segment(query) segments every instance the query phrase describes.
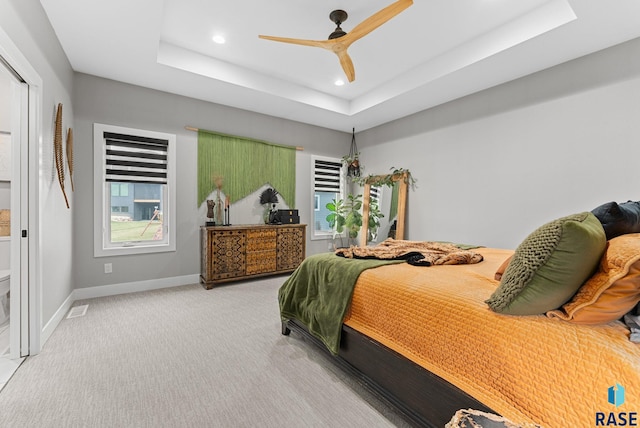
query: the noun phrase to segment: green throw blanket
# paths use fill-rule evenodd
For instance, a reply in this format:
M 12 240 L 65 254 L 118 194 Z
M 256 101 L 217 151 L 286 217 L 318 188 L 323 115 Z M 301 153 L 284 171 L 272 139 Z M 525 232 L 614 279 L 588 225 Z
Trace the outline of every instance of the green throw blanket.
M 333 354 L 338 354 L 342 324 L 350 302 L 356 281 L 362 271 L 382 265 L 405 262 L 400 260 L 352 259 L 343 258 L 331 253 L 325 253 L 307 257 L 281 287 L 278 294 L 282 320 L 295 319 L 303 323 L 310 332 L 324 343 Z

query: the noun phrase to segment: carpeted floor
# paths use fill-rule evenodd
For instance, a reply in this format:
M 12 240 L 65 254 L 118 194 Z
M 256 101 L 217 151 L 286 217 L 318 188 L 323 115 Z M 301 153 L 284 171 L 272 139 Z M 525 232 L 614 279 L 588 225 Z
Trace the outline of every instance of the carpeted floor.
M 73 305 L 90 304 L 84 317 L 63 320 L 39 354 L 26 360 L 0 393 L 0 427 L 7 427 L 365 427 L 408 426 L 401 416 L 335 365 L 330 357 L 297 335 L 281 336 L 276 292 L 286 277 L 281 276 L 255 281 L 242 282 L 207 290 L 196 284 L 187 286 L 80 301 Z

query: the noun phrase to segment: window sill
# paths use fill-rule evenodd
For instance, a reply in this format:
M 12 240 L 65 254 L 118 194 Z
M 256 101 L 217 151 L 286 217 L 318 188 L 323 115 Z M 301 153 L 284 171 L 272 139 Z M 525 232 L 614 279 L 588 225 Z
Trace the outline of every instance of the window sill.
M 328 240 L 330 241 L 334 239 L 333 234 L 328 232 L 325 236 L 325 234 L 321 235 L 316 235 L 312 234 L 310 238 L 311 241 Z M 346 238 L 344 235 L 337 235 L 336 234 L 335 239 Z
M 103 257 L 127 255 L 144 254 L 149 254 L 165 252 L 175 252 L 176 250 L 175 245 L 167 244 L 163 245 L 149 245 L 147 246 L 141 245 L 126 247 L 98 248 L 94 248 L 94 257 Z

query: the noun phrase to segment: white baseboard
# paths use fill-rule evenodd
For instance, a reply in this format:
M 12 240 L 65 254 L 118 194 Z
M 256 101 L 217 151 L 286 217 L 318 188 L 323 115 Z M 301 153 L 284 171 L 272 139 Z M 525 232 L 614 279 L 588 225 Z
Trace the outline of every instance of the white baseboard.
M 197 274 L 183 276 L 132 282 L 74 289 L 73 293 L 74 301 L 92 298 L 101 297 L 158 289 L 191 284 L 198 284 L 201 277 Z
M 75 301 L 99 297 L 103 297 L 121 294 L 165 288 L 199 283 L 199 274 L 159 279 L 107 285 L 75 289 L 63 303 L 45 326 L 42 331 L 40 339 L 40 350 L 42 348 L 55 329 L 64 318 L 72 306 Z
M 42 330 L 40 337 L 40 350 L 42 348 L 58 325 L 66 315 L 69 310 L 73 304 L 74 300 L 72 292 L 62 304 L 52 317 L 47 323 Z M 33 355 L 33 352 L 30 353 Z

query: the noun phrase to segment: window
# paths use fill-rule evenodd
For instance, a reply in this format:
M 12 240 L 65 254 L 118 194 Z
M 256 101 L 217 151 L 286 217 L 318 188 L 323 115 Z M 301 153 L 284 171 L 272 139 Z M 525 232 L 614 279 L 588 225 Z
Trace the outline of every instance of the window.
M 382 187 L 380 186 L 372 186 L 374 185 L 370 186 L 370 201 L 372 202 L 379 203 L 382 191 Z
M 325 206 L 334 199 L 344 199 L 344 180 L 343 167 L 341 159 L 312 156 L 313 186 L 314 197 L 312 198 L 313 202 L 313 211 L 314 215 L 311 239 L 324 239 L 332 237 L 333 231 L 326 220 L 327 215 L 331 212 Z
M 114 196 L 128 196 L 129 188 L 129 184 L 127 183 L 111 183 L 111 195 Z
M 95 123 L 94 128 L 94 190 L 95 220 L 94 253 L 96 257 L 104 256 L 171 251 L 175 251 L 175 178 L 176 174 L 175 151 L 176 138 L 174 134 L 170 134 L 99 124 Z

